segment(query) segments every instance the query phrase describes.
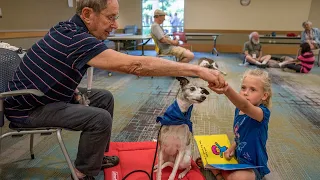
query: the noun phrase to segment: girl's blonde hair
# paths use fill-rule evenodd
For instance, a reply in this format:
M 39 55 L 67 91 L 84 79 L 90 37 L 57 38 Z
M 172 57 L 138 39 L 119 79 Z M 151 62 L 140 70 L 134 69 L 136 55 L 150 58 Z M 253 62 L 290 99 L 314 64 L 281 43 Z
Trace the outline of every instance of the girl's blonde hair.
M 266 100 L 262 101 L 262 104 L 267 107 L 270 108 L 271 108 L 272 103 L 271 101 L 272 97 L 272 93 L 271 80 L 269 76 L 268 72 L 265 71 L 260 69 L 250 69 L 246 71 L 243 76 L 241 82 L 242 83 L 246 76 L 247 77 L 249 75 L 255 76 L 260 78 L 263 84 L 264 93 L 268 93 L 268 96 Z

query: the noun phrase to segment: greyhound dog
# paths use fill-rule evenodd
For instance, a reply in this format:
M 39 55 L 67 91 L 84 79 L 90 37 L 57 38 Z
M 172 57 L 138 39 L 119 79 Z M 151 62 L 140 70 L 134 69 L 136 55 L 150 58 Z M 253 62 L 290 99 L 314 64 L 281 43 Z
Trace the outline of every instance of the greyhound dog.
M 199 66 L 208 68 L 217 70 L 223 74 L 224 75 L 228 75 L 225 72 L 220 70 L 217 63 L 212 59 L 204 57 L 203 57 L 198 60 L 198 64 Z
M 173 169 L 170 175 L 169 180 L 174 180 L 178 169 L 185 170 L 179 174 L 177 178 L 182 179 L 186 175 L 191 168 L 191 152 L 192 130 L 192 123 L 190 119 L 193 106 L 193 104 L 202 103 L 207 97 L 209 93 L 205 88 L 197 86 L 189 81 L 187 78 L 181 77 L 176 78 L 180 83 L 181 89 L 174 103 L 170 105 L 163 116 L 157 118 L 157 122 L 161 121 L 162 127 L 160 131 L 158 142 L 159 143 L 158 156 L 158 165 L 155 166 L 154 170 L 157 171 L 157 180 L 161 180 L 161 170 L 168 166 L 172 167 Z

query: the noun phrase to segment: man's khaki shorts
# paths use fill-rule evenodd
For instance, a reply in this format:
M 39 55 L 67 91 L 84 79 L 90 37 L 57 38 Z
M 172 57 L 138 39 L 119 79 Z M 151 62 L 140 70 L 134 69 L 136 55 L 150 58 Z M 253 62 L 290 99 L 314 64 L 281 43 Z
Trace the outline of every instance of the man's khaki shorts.
M 182 47 L 178 46 L 174 46 L 168 54 L 173 55 L 179 59 L 177 60 L 181 60 L 183 57 L 184 50 L 185 52 L 186 50 L 186 49 Z

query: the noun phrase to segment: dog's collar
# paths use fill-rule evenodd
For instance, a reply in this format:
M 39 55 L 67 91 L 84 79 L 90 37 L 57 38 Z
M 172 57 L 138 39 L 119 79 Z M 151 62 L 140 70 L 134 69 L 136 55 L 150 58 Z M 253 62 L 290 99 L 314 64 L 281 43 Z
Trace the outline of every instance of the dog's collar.
M 182 113 L 178 105 L 177 100 L 175 100 L 174 103 L 169 106 L 166 111 L 162 117 L 161 116 L 157 117 L 156 121 L 159 122 L 160 120 L 161 125 L 178 125 L 187 124 L 191 133 L 193 132 L 191 119 L 191 115 L 193 107 L 193 105 L 191 105 L 186 113 Z

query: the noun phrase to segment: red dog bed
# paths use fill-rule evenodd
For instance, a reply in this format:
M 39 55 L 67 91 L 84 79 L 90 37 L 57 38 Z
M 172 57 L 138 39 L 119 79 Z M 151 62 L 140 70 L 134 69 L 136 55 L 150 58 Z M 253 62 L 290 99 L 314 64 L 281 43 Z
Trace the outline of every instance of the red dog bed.
M 109 152 L 104 154 L 110 156 L 115 155 L 119 157 L 120 159 L 119 165 L 114 167 L 105 169 L 104 174 L 105 180 L 120 180 L 124 177 L 129 173 L 135 170 L 143 170 L 150 173 L 154 156 L 156 146 L 156 142 L 111 142 Z M 201 173 L 194 161 L 192 161 L 192 168 L 182 180 L 205 180 L 204 176 Z M 148 180 L 148 176 L 144 173 L 140 172 L 137 172 L 130 175 L 126 180 Z M 171 166 L 162 170 L 162 179 L 168 179 L 172 170 Z M 183 171 L 178 170 L 175 179 L 178 179 L 178 174 Z M 153 175 L 154 179 L 156 179 L 156 171 Z

